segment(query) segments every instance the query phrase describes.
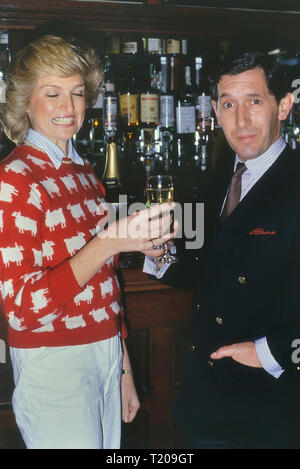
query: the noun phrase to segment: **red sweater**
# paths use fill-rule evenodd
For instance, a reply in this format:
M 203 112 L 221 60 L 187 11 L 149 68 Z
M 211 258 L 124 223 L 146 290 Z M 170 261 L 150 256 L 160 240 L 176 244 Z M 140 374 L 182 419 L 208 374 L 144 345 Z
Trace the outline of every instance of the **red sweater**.
M 123 312 L 120 300 L 120 291 L 116 273 L 118 266 L 118 257 L 110 258 L 83 289 L 78 285 L 70 266 L 69 259 L 95 235 L 96 226 L 102 216 L 96 209 L 104 200 L 104 188 L 97 179 L 89 162 L 84 160 L 84 165 L 62 163 L 59 169 L 55 168 L 47 154 L 27 146 L 20 144 L 0 165 L 0 287 L 1 309 L 5 314 L 8 324 L 8 341 L 11 346 L 22 348 L 49 346 L 79 345 L 109 338 L 121 331 L 122 337 L 126 338 L 126 330 L 123 319 Z

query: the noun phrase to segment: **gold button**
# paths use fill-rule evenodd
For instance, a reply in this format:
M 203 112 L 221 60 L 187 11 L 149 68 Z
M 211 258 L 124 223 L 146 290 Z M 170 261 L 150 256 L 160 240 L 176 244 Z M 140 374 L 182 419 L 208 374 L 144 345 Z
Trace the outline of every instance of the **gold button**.
M 247 280 L 244 276 L 238 276 L 238 282 L 241 284 L 245 284 Z
M 191 346 L 191 351 L 196 351 L 196 346 L 194 345 Z
M 218 325 L 222 325 L 223 323 L 223 319 L 220 317 L 216 317 L 216 321 Z
M 198 303 L 196 306 L 197 311 L 198 310 L 200 309 L 200 305 Z
M 214 363 L 210 360 L 209 359 L 208 363 L 210 367 L 214 367 Z
M 198 261 L 199 259 L 199 257 L 195 257 L 195 260 Z

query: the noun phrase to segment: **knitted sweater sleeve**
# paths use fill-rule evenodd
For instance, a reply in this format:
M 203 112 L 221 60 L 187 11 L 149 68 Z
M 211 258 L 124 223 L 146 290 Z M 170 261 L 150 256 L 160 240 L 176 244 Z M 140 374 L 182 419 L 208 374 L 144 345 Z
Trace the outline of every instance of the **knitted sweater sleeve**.
M 1 164 L 0 169 L 0 276 L 1 309 L 5 314 L 10 327 L 18 331 L 35 330 L 45 326 L 62 314 L 64 305 L 82 291 L 75 278 L 68 259 L 63 260 L 60 264 L 52 268 L 46 267 L 44 263 L 46 246 L 41 236 L 40 229 L 44 222 L 45 214 L 44 204 L 47 204 L 47 194 L 42 192 L 29 171 L 9 171 L 7 165 Z

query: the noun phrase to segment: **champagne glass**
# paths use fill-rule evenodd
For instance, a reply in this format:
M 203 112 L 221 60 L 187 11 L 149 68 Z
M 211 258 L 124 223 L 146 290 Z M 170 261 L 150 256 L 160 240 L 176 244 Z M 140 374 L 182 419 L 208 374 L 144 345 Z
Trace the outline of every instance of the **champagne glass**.
M 173 179 L 171 175 L 158 175 L 154 176 L 148 176 L 146 184 L 146 204 L 149 208 L 151 205 L 160 204 L 167 202 L 172 202 L 174 198 L 174 188 Z M 163 255 L 157 260 L 163 264 L 172 264 L 178 262 L 177 257 L 171 254 L 167 243 L 163 243 L 162 248 L 163 246 L 164 251 Z

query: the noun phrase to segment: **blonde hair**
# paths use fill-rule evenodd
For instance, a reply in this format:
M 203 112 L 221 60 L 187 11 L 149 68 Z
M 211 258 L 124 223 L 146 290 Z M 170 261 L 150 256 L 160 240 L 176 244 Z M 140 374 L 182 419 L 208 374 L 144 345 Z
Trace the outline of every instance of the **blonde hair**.
M 101 88 L 102 80 L 102 68 L 95 52 L 93 48 L 80 45 L 74 40 L 67 40 L 57 36 L 47 35 L 28 45 L 17 53 L 12 63 L 6 79 L 6 102 L 0 106 L 0 116 L 3 128 L 9 139 L 18 144 L 23 142 L 28 132 L 30 124 L 26 111 L 37 79 L 40 74 L 48 74 L 66 77 L 79 74 L 83 77 L 85 84 L 85 92 L 87 107 L 91 107 L 95 103 Z

